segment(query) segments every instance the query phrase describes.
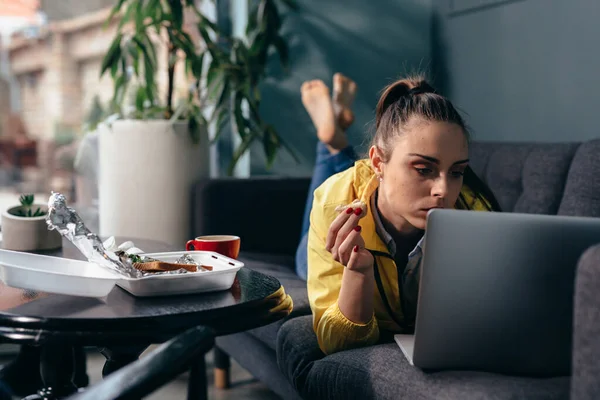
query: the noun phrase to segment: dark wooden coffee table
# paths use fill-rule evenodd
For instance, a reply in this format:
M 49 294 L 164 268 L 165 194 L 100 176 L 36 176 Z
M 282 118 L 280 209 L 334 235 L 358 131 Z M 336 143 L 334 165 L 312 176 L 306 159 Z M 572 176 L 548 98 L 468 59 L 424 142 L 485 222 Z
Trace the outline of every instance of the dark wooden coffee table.
M 218 335 L 230 334 L 265 325 L 287 316 L 291 311 L 280 283 L 274 278 L 242 267 L 238 273 L 231 290 L 202 294 L 147 298 L 137 298 L 116 286 L 106 298 L 101 299 L 69 296 L 35 292 L 7 287 L 0 282 L 0 341 L 41 348 L 41 370 L 44 388 L 39 398 L 62 398 L 77 390 L 73 382 L 74 367 L 73 349 L 82 346 L 93 346 L 98 348 L 107 359 L 103 371 L 104 376 L 135 360 L 149 345 L 166 341 L 194 326 L 203 325 L 214 329 Z M 178 250 L 161 243 L 144 240 L 129 239 L 134 241 L 136 246 L 148 252 L 161 252 Z M 64 241 L 63 250 L 43 253 L 66 258 L 84 259 L 80 252 L 69 242 Z M 118 244 L 128 239 L 117 238 Z M 203 360 L 199 360 L 199 365 L 203 367 Z

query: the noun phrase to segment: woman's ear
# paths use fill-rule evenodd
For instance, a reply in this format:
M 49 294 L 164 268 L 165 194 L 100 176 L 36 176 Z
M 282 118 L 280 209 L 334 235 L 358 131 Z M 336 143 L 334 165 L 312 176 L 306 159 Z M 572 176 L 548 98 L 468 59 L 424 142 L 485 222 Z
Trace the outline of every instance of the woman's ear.
M 371 163 L 373 169 L 376 175 L 380 177 L 383 175 L 383 169 L 384 161 L 382 156 L 381 151 L 377 146 L 371 146 L 370 150 L 369 151 L 369 156 Z

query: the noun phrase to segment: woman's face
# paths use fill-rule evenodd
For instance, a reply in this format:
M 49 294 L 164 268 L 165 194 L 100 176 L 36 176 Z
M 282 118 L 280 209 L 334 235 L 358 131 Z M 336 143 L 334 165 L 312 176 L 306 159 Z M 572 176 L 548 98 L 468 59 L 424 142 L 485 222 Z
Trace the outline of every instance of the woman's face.
M 390 158 L 385 163 L 378 148 L 373 147 L 369 155 L 375 170 L 382 178 L 379 189 L 378 204 L 382 216 L 400 232 L 409 233 L 416 229 L 425 230 L 427 213 L 432 208 L 452 208 L 460 193 L 463 181 L 463 175 L 468 162 L 468 143 L 461 127 L 453 123 L 417 121 L 409 122 L 404 134 L 398 136 L 393 146 Z

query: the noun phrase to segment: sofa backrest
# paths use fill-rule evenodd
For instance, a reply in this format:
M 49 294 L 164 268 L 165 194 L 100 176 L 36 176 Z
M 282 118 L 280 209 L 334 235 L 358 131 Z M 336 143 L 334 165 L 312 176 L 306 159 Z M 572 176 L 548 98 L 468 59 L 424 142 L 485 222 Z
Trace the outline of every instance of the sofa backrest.
M 241 247 L 243 252 L 260 252 L 278 254 L 294 255 L 300 239 L 303 214 L 310 182 L 310 178 L 262 177 L 253 177 L 248 179 L 225 178 L 204 180 L 196 183 L 192 189 L 192 220 L 190 238 L 201 235 L 232 234 L 240 236 L 242 243 Z
M 490 187 L 498 199 L 503 211 L 529 213 L 600 217 L 600 139 L 579 143 L 520 143 L 472 142 L 470 151 L 471 167 Z

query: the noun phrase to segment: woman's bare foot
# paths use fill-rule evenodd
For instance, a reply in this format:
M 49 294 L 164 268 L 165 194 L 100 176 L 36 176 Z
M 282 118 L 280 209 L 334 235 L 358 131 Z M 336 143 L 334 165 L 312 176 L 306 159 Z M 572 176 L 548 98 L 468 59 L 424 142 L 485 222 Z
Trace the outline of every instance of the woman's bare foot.
M 333 91 L 334 111 L 337 122 L 341 129 L 345 131 L 354 121 L 354 115 L 351 109 L 351 107 L 356 95 L 357 86 L 354 81 L 340 73 L 336 73 L 333 77 Z
M 302 83 L 301 91 L 303 104 L 317 130 L 317 135 L 319 140 L 324 143 L 333 155 L 349 145 L 346 136 L 339 128 L 336 123 L 332 102 L 329 89 L 322 80 L 313 80 Z

